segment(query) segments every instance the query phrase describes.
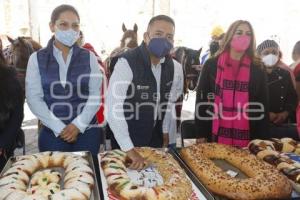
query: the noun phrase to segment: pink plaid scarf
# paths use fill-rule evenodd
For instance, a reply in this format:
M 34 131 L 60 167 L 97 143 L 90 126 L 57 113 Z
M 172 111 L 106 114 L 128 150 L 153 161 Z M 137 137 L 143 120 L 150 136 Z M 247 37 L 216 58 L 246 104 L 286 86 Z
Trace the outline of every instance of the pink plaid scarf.
M 213 121 L 213 138 L 216 142 L 240 147 L 246 147 L 250 140 L 249 125 L 246 110 L 248 108 L 249 96 L 248 89 L 249 85 L 250 73 L 250 65 L 251 61 L 249 57 L 245 55 L 241 60 L 238 67 L 236 76 L 234 75 L 234 71 L 232 65 L 233 62 L 230 57 L 229 52 L 224 52 L 218 57 L 217 72 L 215 82 L 216 86 L 214 106 L 215 117 Z

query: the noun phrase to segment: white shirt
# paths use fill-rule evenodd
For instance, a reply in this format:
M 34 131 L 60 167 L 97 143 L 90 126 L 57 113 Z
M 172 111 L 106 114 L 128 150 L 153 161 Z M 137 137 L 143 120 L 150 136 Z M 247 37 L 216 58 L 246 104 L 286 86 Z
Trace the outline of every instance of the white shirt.
M 163 133 L 168 133 L 169 135 L 169 143 L 171 144 L 176 143 L 177 125 L 177 119 L 175 105 L 176 107 L 176 102 L 181 95 L 183 94 L 184 78 L 183 72 L 182 65 L 175 61 L 174 62 L 174 77 L 173 82 L 170 93 L 170 97 L 168 106 L 163 123 Z
M 30 57 L 28 63 L 25 84 L 26 82 L 26 96 L 28 105 L 31 110 L 43 124 L 52 130 L 57 137 L 58 137 L 67 124 L 64 124 L 61 120 L 57 118 L 49 108 L 43 99 L 44 95 L 42 87 L 41 80 L 37 58 L 37 54 L 35 51 Z M 90 63 L 91 73 L 89 81 L 89 96 L 87 101 L 82 111 L 71 123 L 75 125 L 79 129 L 82 134 L 86 129 L 98 110 L 100 105 L 100 91 L 102 76 L 103 75 L 100 70 L 100 67 L 94 54 L 90 51 Z M 53 54 L 59 65 L 59 71 L 60 81 L 63 86 L 65 86 L 67 78 L 67 74 L 73 51 L 74 50 L 70 49 L 66 62 L 63 60 L 62 52 L 53 45 Z
M 134 146 L 131 139 L 129 134 L 128 125 L 125 119 L 123 107 L 125 100 L 127 97 L 127 92 L 128 88 L 132 81 L 133 77 L 132 71 L 126 59 L 124 58 L 119 58 L 116 64 L 115 63 L 114 71 L 110 79 L 106 99 L 106 117 L 112 131 L 120 147 L 124 151 L 128 151 L 135 147 Z M 160 62 L 157 66 L 152 65 L 152 72 L 156 80 L 157 86 L 157 91 L 160 91 L 161 69 L 161 63 L 165 62 L 162 58 Z M 178 62 L 174 61 L 174 75 L 176 72 L 175 68 L 182 68 Z M 170 121 L 165 117 L 163 124 L 170 123 Z M 160 98 L 157 98 L 157 107 L 158 109 L 158 102 L 160 102 Z M 156 110 L 155 116 L 157 116 L 157 109 Z M 171 94 L 169 96 L 177 96 Z M 165 127 L 170 127 L 166 124 Z M 168 102 L 172 104 L 174 102 Z M 175 75 L 174 77 L 179 77 Z M 172 90 L 175 92 L 175 89 Z

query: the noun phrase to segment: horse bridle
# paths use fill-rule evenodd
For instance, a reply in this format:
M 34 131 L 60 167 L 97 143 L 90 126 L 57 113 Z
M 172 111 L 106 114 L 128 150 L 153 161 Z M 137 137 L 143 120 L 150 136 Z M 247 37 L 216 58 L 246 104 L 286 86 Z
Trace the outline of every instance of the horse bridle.
M 199 72 L 196 74 L 189 74 L 187 73 L 187 69 L 188 67 L 193 68 L 197 71 L 195 68 L 199 66 L 199 65 L 192 64 L 188 66 L 186 65 L 188 65 L 187 62 L 187 56 L 185 52 L 183 56 L 182 56 L 183 58 L 182 63 L 184 75 L 186 79 L 186 80 L 191 81 L 193 81 L 193 78 L 198 77 L 200 72 Z M 197 78 L 196 85 L 193 90 L 190 91 L 195 91 L 197 87 L 198 81 L 198 80 Z M 188 84 L 187 87 L 189 87 Z

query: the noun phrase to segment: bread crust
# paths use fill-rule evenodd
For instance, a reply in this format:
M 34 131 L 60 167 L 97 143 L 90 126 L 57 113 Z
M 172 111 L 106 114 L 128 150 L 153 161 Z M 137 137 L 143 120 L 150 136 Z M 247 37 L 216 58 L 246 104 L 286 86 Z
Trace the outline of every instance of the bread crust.
M 281 199 L 290 197 L 292 188 L 287 178 L 282 175 L 272 166 L 260 160 L 253 155 L 251 155 L 248 151 L 221 144 L 213 143 L 206 143 L 204 144 L 199 144 L 181 149 L 180 154 L 182 158 L 187 164 L 203 184 L 210 190 L 216 194 L 232 199 L 243 199 L 247 200 L 254 199 Z M 239 169 L 249 177 L 245 179 L 232 178 L 221 169 L 215 165 L 211 159 L 221 159 L 226 161 Z
M 136 149 L 139 154 L 146 159 L 146 161 L 154 165 L 162 177 L 165 182 L 161 185 L 150 188 L 145 187 L 136 185 L 132 182 L 126 172 L 126 162 L 127 158 L 125 153 L 119 150 L 114 150 L 107 153 L 102 157 L 101 162 L 101 166 L 104 172 L 109 188 L 112 193 L 120 199 L 125 200 L 137 199 L 150 200 L 185 200 L 189 199 L 192 193 L 192 188 L 191 183 L 188 179 L 185 173 L 173 158 L 167 153 L 151 148 L 146 147 L 136 148 Z
M 0 199 L 10 199 L 14 194 L 14 193 L 19 195 L 21 199 L 36 199 L 36 191 L 41 191 L 39 195 L 46 194 L 45 199 L 51 198 L 58 199 L 63 197 L 68 199 L 79 199 L 86 200 L 90 199 L 91 192 L 94 186 L 94 181 L 93 172 L 88 163 L 83 157 L 69 153 L 57 152 L 44 152 L 31 155 L 20 156 L 16 157 L 16 162 L 14 162 L 11 168 L 6 171 L 0 179 Z M 38 170 L 42 170 L 46 168 L 50 168 L 53 167 L 61 167 L 65 169 L 64 189 L 60 191 L 60 188 L 56 187 L 61 178 L 60 174 L 58 172 L 47 169 L 47 170 L 37 172 Z M 28 188 L 30 177 L 32 177 L 30 184 L 32 188 Z
M 255 155 L 262 160 L 274 166 L 286 176 L 290 181 L 294 189 L 298 192 L 300 192 L 300 163 L 281 153 L 288 153 L 292 152 L 292 154 L 297 154 L 297 150 L 299 150 L 299 146 L 298 142 L 290 138 L 285 138 L 279 139 L 273 138 L 270 140 L 253 140 L 248 144 L 248 148 L 251 153 Z M 267 148 L 266 143 L 272 143 L 273 148 Z

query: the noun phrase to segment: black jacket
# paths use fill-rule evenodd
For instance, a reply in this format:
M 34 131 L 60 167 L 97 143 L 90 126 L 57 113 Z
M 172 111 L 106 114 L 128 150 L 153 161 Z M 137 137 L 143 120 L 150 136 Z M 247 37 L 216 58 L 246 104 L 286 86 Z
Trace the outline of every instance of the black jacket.
M 124 114 L 128 126 L 128 130 L 132 141 L 135 146 L 149 146 L 150 142 L 153 138 L 153 131 L 156 130 L 156 124 L 159 123 L 159 131 L 158 135 L 162 136 L 162 122 L 164 118 L 167 102 L 168 104 L 168 98 L 172 85 L 174 73 L 174 64 L 172 59 L 169 55 L 165 57 L 165 62 L 161 64 L 161 74 L 160 91 L 157 91 L 157 82 L 151 70 L 151 63 L 149 55 L 144 42 L 138 47 L 128 51 L 120 56 L 126 59 L 132 72 L 133 76 L 132 82 L 128 88 L 127 93 L 127 97 L 124 103 Z M 157 94 L 160 94 L 159 111 L 158 109 L 157 119 L 154 119 L 157 99 Z M 159 146 L 163 146 L 161 145 L 157 144 Z
M 206 61 L 203 67 L 197 90 L 196 105 L 195 114 L 195 118 L 197 133 L 199 138 L 203 137 L 208 139 L 208 141 L 211 141 L 212 131 L 212 120 L 204 120 L 203 117 L 212 116 L 206 112 L 213 112 L 213 107 L 209 105 L 202 105 L 203 103 L 208 102 L 214 102 L 215 86 L 215 80 L 217 69 L 217 63 L 218 57 L 213 57 Z M 248 117 L 254 117 L 263 116 L 262 120 L 250 120 L 250 135 L 251 139 L 260 138 L 268 138 L 268 94 L 266 73 L 264 69 L 260 65 L 256 65 L 252 63 L 250 67 L 249 94 L 249 102 L 256 102 L 260 103 L 265 106 L 263 111 L 255 112 L 250 112 Z M 251 109 L 258 109 L 259 107 L 252 105 L 248 107 Z
M 0 147 L 8 151 L 12 151 L 15 147 L 18 134 L 20 134 L 22 121 L 24 116 L 23 111 L 24 100 L 22 88 L 17 78 L 14 68 L 8 67 L 1 65 L 0 68 Z
M 269 111 L 272 112 L 277 113 L 285 111 L 289 112 L 290 116 L 295 110 L 298 102 L 297 97 L 296 91 L 292 82 L 291 76 L 289 72 L 286 70 L 282 69 L 278 67 L 275 67 L 270 74 L 269 72 L 268 75 L 268 87 L 269 91 L 270 107 Z

